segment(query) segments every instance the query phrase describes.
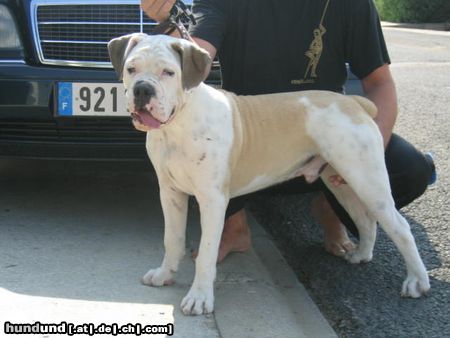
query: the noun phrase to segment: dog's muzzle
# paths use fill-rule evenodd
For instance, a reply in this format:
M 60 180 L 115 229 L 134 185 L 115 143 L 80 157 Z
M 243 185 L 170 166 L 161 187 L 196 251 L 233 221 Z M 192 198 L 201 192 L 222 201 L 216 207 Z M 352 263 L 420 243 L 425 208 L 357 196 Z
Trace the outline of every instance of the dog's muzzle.
M 134 98 L 134 102 L 135 106 L 138 111 L 145 108 L 146 105 L 149 104 L 152 97 L 156 96 L 156 91 L 154 87 L 149 83 L 144 81 L 137 81 L 133 89 Z
M 153 85 L 145 81 L 140 80 L 136 82 L 133 88 L 134 102 L 134 109 L 131 115 L 133 120 L 151 129 L 158 128 L 164 123 L 154 117 L 152 113 L 154 108 L 152 102 L 151 103 L 152 98 L 156 97 L 156 91 Z

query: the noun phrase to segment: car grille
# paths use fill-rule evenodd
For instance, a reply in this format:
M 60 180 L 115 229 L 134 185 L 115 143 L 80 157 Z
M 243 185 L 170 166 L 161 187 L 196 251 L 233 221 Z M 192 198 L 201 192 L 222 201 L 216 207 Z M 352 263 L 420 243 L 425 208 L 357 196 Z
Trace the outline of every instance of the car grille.
M 136 131 L 129 118 L 92 118 L 62 119 L 48 121 L 8 120 L 2 120 L 0 123 L 0 140 L 5 141 L 37 142 L 41 143 L 46 142 L 60 142 L 95 143 L 100 142 L 123 143 L 139 143 L 144 144 L 145 140 L 145 133 Z
M 79 67 L 112 68 L 106 44 L 112 39 L 124 35 L 137 32 L 151 33 L 156 25 L 154 21 L 150 19 L 140 10 L 140 0 L 104 0 L 100 1 L 86 0 L 71 0 L 66 1 L 52 0 L 32 0 L 32 25 L 37 53 L 42 64 Z M 207 80 L 210 85 L 221 87 L 220 64 L 216 58 L 212 66 L 212 70 Z M 189 7 L 193 0 L 183 0 Z
M 134 129 L 129 118 L 98 118 L 57 119 L 46 121 L 13 119 L 0 121 L 0 157 L 15 158 L 54 158 L 104 160 L 145 160 L 147 157 L 145 149 L 145 133 L 139 132 Z
M 88 67 L 111 67 L 107 48 L 107 44 L 112 38 L 131 33 L 139 32 L 150 33 L 156 24 L 140 11 L 139 1 L 112 1 L 104 0 L 96 2 L 85 0 L 61 1 L 35 0 L 32 7 L 32 17 L 35 40 L 40 61 L 44 64 L 65 65 Z

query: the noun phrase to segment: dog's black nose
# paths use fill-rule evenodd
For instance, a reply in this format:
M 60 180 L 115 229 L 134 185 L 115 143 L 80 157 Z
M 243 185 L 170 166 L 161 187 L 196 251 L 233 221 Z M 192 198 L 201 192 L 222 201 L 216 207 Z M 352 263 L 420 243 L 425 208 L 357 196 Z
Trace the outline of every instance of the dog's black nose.
M 135 85 L 134 86 L 133 91 L 135 104 L 138 109 L 142 108 L 147 104 L 148 104 L 151 98 L 156 95 L 156 93 L 155 89 L 150 83 L 143 81 L 137 81 Z

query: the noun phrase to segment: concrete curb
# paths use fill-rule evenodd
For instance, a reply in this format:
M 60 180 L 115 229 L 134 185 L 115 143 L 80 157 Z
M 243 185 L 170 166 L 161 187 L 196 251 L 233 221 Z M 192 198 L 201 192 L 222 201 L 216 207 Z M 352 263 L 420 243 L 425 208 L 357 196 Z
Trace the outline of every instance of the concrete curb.
M 266 268 L 278 290 L 284 297 L 286 302 L 299 321 L 299 323 L 306 337 L 337 337 L 335 332 L 322 314 L 317 306 L 310 297 L 304 286 L 298 281 L 297 277 L 269 236 L 250 214 L 248 218 L 253 234 L 253 248 Z
M 251 228 L 253 245 L 252 249 L 242 254 L 238 253 L 229 255 L 223 262 L 218 265 L 215 286 L 215 308 L 213 316 L 219 337 L 228 338 L 282 337 L 287 338 L 324 337 L 338 337 L 320 311 L 281 254 L 269 236 L 249 213 L 248 221 Z M 199 227 L 188 227 L 191 238 L 199 238 Z M 198 216 L 194 214 L 189 223 L 194 223 Z M 192 247 L 199 247 L 195 239 L 191 243 Z

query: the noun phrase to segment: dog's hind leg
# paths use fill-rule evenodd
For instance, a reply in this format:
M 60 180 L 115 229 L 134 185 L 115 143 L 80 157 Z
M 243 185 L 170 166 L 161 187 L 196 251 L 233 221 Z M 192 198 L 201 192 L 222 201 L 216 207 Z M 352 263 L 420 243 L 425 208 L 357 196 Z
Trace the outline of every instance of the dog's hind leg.
M 309 101 L 304 99 L 303 103 L 310 109 L 306 125 L 307 132 L 315 141 L 319 149 L 319 153 L 339 174 L 346 182 L 366 207 L 371 217 L 379 222 L 388 235 L 394 242 L 405 260 L 408 274 L 402 288 L 402 296 L 418 297 L 429 289 L 429 282 L 427 273 L 418 251 L 408 223 L 397 211 L 391 193 L 389 179 L 384 160 L 384 149 L 381 134 L 376 124 L 371 120 L 364 121 L 364 115 L 360 115 L 361 121 L 355 122 L 347 115 L 342 112 L 337 104 L 333 104 L 325 108 L 319 108 L 312 105 Z M 364 258 L 368 258 L 366 249 L 362 244 L 355 254 Z M 361 243 L 372 241 L 369 236 L 366 240 L 367 233 L 363 232 L 359 234 Z
M 180 261 L 184 255 L 185 251 L 185 237 L 187 217 L 188 201 L 188 195 L 179 191 L 167 184 L 160 184 L 160 196 L 164 217 L 165 226 L 164 237 L 165 255 L 162 263 L 159 268 L 149 270 L 142 278 L 141 282 L 146 285 L 153 286 L 159 286 L 173 284 L 173 274 L 178 270 L 178 266 Z
M 425 267 L 422 261 L 408 223 L 404 217 L 396 210 L 393 204 L 392 204 L 384 210 L 373 210 L 372 212 L 377 218 L 383 229 L 396 245 L 403 257 L 406 263 L 407 273 L 407 277 L 402 286 L 401 295 L 407 297 L 417 298 L 428 291 L 430 288 L 429 278 Z
M 348 213 L 352 219 L 354 221 L 360 235 L 360 241 L 357 249 L 349 252 L 344 256 L 349 262 L 354 263 L 368 262 L 372 259 L 374 246 L 376 238 L 376 229 L 377 225 L 375 220 L 368 211 L 367 207 L 362 202 L 348 184 L 343 184 L 336 186 L 330 183 L 329 177 L 338 174 L 331 166 L 327 166 L 321 175 L 323 181 Z
M 391 194 L 388 177 L 386 169 L 380 170 L 380 163 L 384 165 L 383 158 L 375 149 L 368 150 L 369 156 L 363 156 L 359 155 L 353 156 L 349 155 L 344 163 L 331 158 L 330 161 L 336 169 L 366 207 L 368 215 L 379 222 L 383 229 L 395 244 L 405 260 L 407 271 L 407 277 L 403 284 L 401 295 L 415 298 L 419 297 L 430 288 L 428 276 L 424 265 L 421 259 L 413 236 L 408 223 L 395 208 L 395 204 Z M 367 258 L 368 248 L 364 246 L 365 241 L 370 244 L 373 240 L 370 238 L 364 238 L 369 234 L 363 230 L 360 234 L 361 245 L 355 254 L 358 258 Z M 348 166 L 345 163 L 350 163 L 353 170 L 348 170 Z M 355 219 L 355 224 L 359 221 Z

